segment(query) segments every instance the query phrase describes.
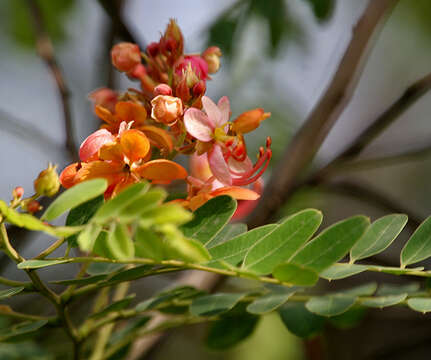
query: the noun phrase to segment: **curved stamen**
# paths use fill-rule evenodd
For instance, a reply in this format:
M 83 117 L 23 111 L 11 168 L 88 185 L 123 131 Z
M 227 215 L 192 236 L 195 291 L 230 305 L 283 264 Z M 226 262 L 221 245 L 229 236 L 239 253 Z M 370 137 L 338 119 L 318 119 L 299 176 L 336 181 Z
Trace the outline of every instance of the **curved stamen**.
M 272 156 L 272 151 L 271 149 L 267 149 L 267 150 L 263 156 L 258 160 L 264 159 L 262 160 L 265 161 L 265 162 L 263 166 L 257 174 L 250 178 L 249 176 L 243 176 L 240 178 L 233 179 L 232 184 L 232 185 L 239 186 L 243 186 L 248 185 L 254 182 L 261 177 L 264 172 L 265 172 L 269 164 L 270 160 Z M 254 167 L 253 168 L 253 173 L 261 167 L 256 167 L 257 164 L 258 166 L 259 160 Z M 249 172 L 246 173 L 250 173 L 250 170 Z

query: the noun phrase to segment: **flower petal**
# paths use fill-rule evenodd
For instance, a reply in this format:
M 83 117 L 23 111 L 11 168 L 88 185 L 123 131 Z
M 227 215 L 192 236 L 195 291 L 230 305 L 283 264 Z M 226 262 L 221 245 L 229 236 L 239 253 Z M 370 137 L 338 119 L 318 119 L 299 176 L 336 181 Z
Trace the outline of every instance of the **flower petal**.
M 104 144 L 109 143 L 115 141 L 115 137 L 106 129 L 100 129 L 95 132 L 87 137 L 83 142 L 80 147 L 79 154 L 81 161 L 85 162 L 95 160 L 98 158 L 98 151 Z
M 114 142 L 108 143 L 102 146 L 99 150 L 99 159 L 104 160 L 108 160 L 115 161 L 121 163 L 123 162 L 124 157 L 123 155 L 122 148 L 118 141 Z
M 116 104 L 115 109 L 115 115 L 122 121 L 130 122 L 134 120 L 134 126 L 143 125 L 147 117 L 147 112 L 145 108 L 141 105 L 134 103 L 130 101 L 121 101 Z
M 250 189 L 236 186 L 230 186 L 228 187 L 223 187 L 215 190 L 210 193 L 211 195 L 216 196 L 224 195 L 228 195 L 238 200 L 255 200 L 259 198 L 260 196 L 258 193 Z
M 191 155 L 189 164 L 191 176 L 192 176 L 204 182 L 209 179 L 212 175 L 209 165 L 209 164 L 206 152 L 205 154 L 200 155 L 194 154 Z
M 187 132 L 194 137 L 199 140 L 205 142 L 211 141 L 213 138 L 213 133 L 215 126 L 213 121 L 206 115 L 201 111 L 194 108 L 189 108 L 185 113 L 184 118 L 184 122 Z
M 131 162 L 134 162 L 145 157 L 148 153 L 150 149 L 150 143 L 148 139 L 144 133 L 138 130 L 134 129 L 130 129 L 122 132 L 120 136 L 120 142 L 123 153 Z
M 77 173 L 80 168 L 80 163 L 75 163 L 68 165 L 61 173 L 59 177 L 60 182 L 63 187 L 65 188 L 69 188 L 73 186 L 78 182 L 76 178 Z
M 122 180 L 126 174 L 123 170 L 123 165 L 118 163 L 109 162 L 101 161 L 93 161 L 89 163 L 81 163 L 82 167 L 79 170 L 76 175 L 76 179 L 80 182 L 81 181 L 93 179 L 98 178 L 104 178 L 108 181 L 108 185 L 116 184 Z
M 230 172 L 223 155 L 221 147 L 218 145 L 214 145 L 212 149 L 208 153 L 208 158 L 209 164 L 211 171 L 216 178 L 221 182 L 226 185 L 232 185 L 232 178 Z
M 114 117 L 110 111 L 106 108 L 102 106 L 98 105 L 96 105 L 94 109 L 95 113 L 100 119 L 104 121 L 108 124 L 114 124 L 116 121 Z
M 209 97 L 203 95 L 202 100 L 202 104 L 205 111 L 208 117 L 215 125 L 215 127 L 219 127 L 223 125 L 222 118 L 222 114 L 220 110 L 217 106 Z
M 144 126 L 139 129 L 148 137 L 148 138 L 153 145 L 159 148 L 164 149 L 167 154 L 173 150 L 173 143 L 172 138 L 167 131 L 155 126 L 150 125 Z
M 229 121 L 230 115 L 230 104 L 229 100 L 227 96 L 224 96 L 219 100 L 217 105 L 220 111 L 221 115 L 221 125 L 224 124 Z
M 236 160 L 232 157 L 229 158 L 228 163 L 230 169 L 237 173 L 244 173 L 249 171 L 253 169 L 253 164 L 248 156 L 243 160 L 245 161 L 238 161 Z
M 187 176 L 187 171 L 180 165 L 172 161 L 164 159 L 158 159 L 147 162 L 133 170 L 142 177 L 146 179 L 155 181 L 160 182 L 167 183 L 177 179 L 185 179 Z
M 212 198 L 214 197 L 207 193 L 201 193 L 191 198 L 188 205 L 191 210 L 194 211 L 203 205 Z

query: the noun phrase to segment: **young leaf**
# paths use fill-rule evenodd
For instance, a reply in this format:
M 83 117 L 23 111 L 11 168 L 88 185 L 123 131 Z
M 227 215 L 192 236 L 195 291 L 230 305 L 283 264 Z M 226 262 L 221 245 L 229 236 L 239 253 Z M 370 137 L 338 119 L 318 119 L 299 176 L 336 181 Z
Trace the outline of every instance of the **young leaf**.
M 211 324 L 205 343 L 208 348 L 215 350 L 221 350 L 229 348 L 237 344 L 252 334 L 260 318 L 257 316 L 243 312 L 241 313 L 225 316 L 221 319 L 216 321 Z
M 393 295 L 381 296 L 368 299 L 362 301 L 362 305 L 366 306 L 367 307 L 382 308 L 395 305 L 405 300 L 407 296 L 406 292 L 403 294 Z
M 206 246 L 207 246 L 229 221 L 236 209 L 237 205 L 235 200 L 228 196 L 217 196 L 206 203 L 194 212 L 194 219 L 182 226 L 181 229 L 185 236 L 199 241 Z
M 140 216 L 144 213 L 160 205 L 163 200 L 166 196 L 166 191 L 160 188 L 154 188 L 143 194 L 135 198 L 123 209 L 119 215 L 119 218 L 123 221 L 127 221 Z
M 272 275 L 278 280 L 296 285 L 305 286 L 311 286 L 315 284 L 318 280 L 319 276 L 314 270 L 306 268 L 306 267 L 292 263 L 285 263 L 277 266 L 273 271 Z
M 84 251 L 88 252 L 92 251 L 96 240 L 102 230 L 102 229 L 101 225 L 91 223 L 86 226 L 82 232 L 78 235 L 77 242 L 81 250 Z
M 114 302 L 110 304 L 104 308 L 100 311 L 91 315 L 90 318 L 98 319 L 103 317 L 107 315 L 111 312 L 114 312 L 119 311 L 129 306 L 131 302 L 135 297 L 135 294 L 132 294 L 120 300 Z
M 16 288 L 12 288 L 3 290 L 0 291 L 0 300 L 2 300 L 13 296 L 19 293 L 24 290 L 24 287 L 14 287 Z
M 357 297 L 349 295 L 341 294 L 336 294 L 332 295 L 329 295 L 312 297 L 305 305 L 308 310 L 318 315 L 331 317 L 330 316 L 340 315 L 352 307 L 355 303 Z
M 33 322 L 24 322 L 13 326 L 2 334 L 0 337 L 0 342 L 20 341 L 39 332 L 39 329 L 46 325 L 49 322 L 46 320 L 41 320 Z
M 70 262 L 66 259 L 62 260 L 27 260 L 20 263 L 17 266 L 18 269 L 32 269 L 41 268 L 45 267 L 50 266 L 67 263 Z
M 401 252 L 401 267 L 404 267 L 410 264 L 416 263 L 427 258 L 431 256 L 431 215 L 419 226 L 408 241 L 403 248 Z
M 392 243 L 402 230 L 408 221 L 407 215 L 401 214 L 391 214 L 393 215 L 388 215 L 381 218 L 372 223 L 363 236 L 352 248 L 350 252 L 350 257 L 352 261 L 355 261 L 375 255 L 383 251 Z
M 173 203 L 171 204 L 165 204 L 152 208 L 145 212 L 141 214 L 144 222 L 147 219 L 149 219 L 151 223 L 156 225 L 165 224 L 171 224 L 180 225 L 185 223 L 189 221 L 193 218 L 193 214 L 189 211 L 188 211 L 178 204 Z
M 247 294 L 243 293 L 236 294 L 226 293 L 218 293 L 211 295 L 207 295 L 196 298 L 190 305 L 190 311 L 192 315 L 199 316 L 212 316 L 220 314 L 229 311 Z
M 210 249 L 214 247 L 230 240 L 246 232 L 247 230 L 247 225 L 242 223 L 237 223 L 233 224 L 227 224 L 211 241 L 207 244 L 207 248 Z
M 313 235 L 320 225 L 322 219 L 322 215 L 320 211 L 312 209 L 308 209 L 297 213 L 289 217 L 273 231 L 256 242 L 247 253 L 245 257 L 243 266 L 245 269 L 253 271 L 259 274 L 269 274 L 278 264 L 288 261 L 309 238 Z
M 337 280 L 352 276 L 358 274 L 367 270 L 369 268 L 365 265 L 361 265 L 344 263 L 336 263 L 321 272 L 320 276 L 328 280 Z
M 124 224 L 115 224 L 111 226 L 108 236 L 106 244 L 114 258 L 119 260 L 123 260 L 132 259 L 134 256 L 134 244 L 128 232 L 127 226 Z
M 363 216 L 355 216 L 339 222 L 326 229 L 315 238 L 306 244 L 290 261 L 302 265 L 319 273 L 344 257 L 355 243 L 359 240 L 369 225 L 369 219 Z
M 411 298 L 407 300 L 407 302 L 408 306 L 413 310 L 424 313 L 424 314 L 431 311 L 431 298 Z
M 149 188 L 149 184 L 146 182 L 140 182 L 142 183 L 137 183 L 130 186 L 113 198 L 103 204 L 96 213 L 93 218 L 93 221 L 100 223 L 104 223 L 109 219 L 118 216 L 119 214 L 139 197 L 147 192 Z
M 50 221 L 60 216 L 65 212 L 102 194 L 107 190 L 107 181 L 104 179 L 94 179 L 80 183 L 65 191 L 54 200 L 42 215 L 41 220 Z
M 290 288 L 286 288 L 286 291 L 282 292 L 283 291 L 275 292 L 271 292 L 260 297 L 255 300 L 247 306 L 247 311 L 253 314 L 263 315 L 273 311 L 288 301 L 288 299 L 299 289 L 295 287 Z
M 288 302 L 278 310 L 282 321 L 289 331 L 298 336 L 303 338 L 307 338 L 312 336 L 322 331 L 325 322 L 325 318 L 321 316 L 314 314 L 306 309 L 304 304 L 299 302 L 297 303 L 291 302 L 293 303 Z
M 235 266 L 243 260 L 247 252 L 257 241 L 276 229 L 278 225 L 274 224 L 269 224 L 256 228 L 237 236 L 230 240 L 210 248 L 209 247 L 209 252 L 212 257 L 212 261 L 207 266 L 216 266 L 217 262 L 221 260 L 233 266 Z
M 135 253 L 137 257 L 153 259 L 159 261 L 165 259 L 166 257 L 163 241 L 154 231 L 144 228 L 139 226 L 136 232 L 135 239 Z

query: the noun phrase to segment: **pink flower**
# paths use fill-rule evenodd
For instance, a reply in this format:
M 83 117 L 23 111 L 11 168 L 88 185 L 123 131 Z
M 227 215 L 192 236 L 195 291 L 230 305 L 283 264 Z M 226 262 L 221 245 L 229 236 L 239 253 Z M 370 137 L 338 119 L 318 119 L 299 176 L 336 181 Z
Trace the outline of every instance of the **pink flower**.
M 111 134 L 108 130 L 104 129 L 100 129 L 95 132 L 87 137 L 83 142 L 80 147 L 79 154 L 81 161 L 86 162 L 90 161 L 97 160 L 98 156 L 98 151 L 104 144 L 116 141 L 115 140 L 115 136 Z
M 195 73 L 201 80 L 205 80 L 209 79 L 208 74 L 208 65 L 206 61 L 202 57 L 198 55 L 185 55 L 182 59 L 177 65 L 175 69 L 176 74 L 181 76 L 183 71 L 187 70 L 188 64 L 190 64 L 192 68 Z
M 259 158 L 254 167 L 246 154 L 246 151 L 242 136 L 235 136 L 230 134 L 230 126 L 228 122 L 230 115 L 230 105 L 227 96 L 221 98 L 217 105 L 209 98 L 203 95 L 202 104 L 205 112 L 192 107 L 186 111 L 184 117 L 184 122 L 187 132 L 195 138 L 200 141 L 208 144 L 207 148 L 208 160 L 211 171 L 215 178 L 227 186 L 242 186 L 250 184 L 258 179 L 266 169 L 272 154 L 270 147 L 270 140 L 267 141 L 267 147 L 266 151 L 261 149 Z

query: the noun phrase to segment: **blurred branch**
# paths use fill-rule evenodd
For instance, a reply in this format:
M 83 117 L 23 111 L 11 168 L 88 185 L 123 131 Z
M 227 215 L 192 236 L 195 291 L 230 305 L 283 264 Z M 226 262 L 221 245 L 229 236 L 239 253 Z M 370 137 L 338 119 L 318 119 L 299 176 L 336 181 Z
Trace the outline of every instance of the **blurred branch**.
M 340 173 L 348 171 L 357 171 L 366 170 L 383 167 L 390 166 L 413 161 L 418 161 L 423 160 L 431 155 L 431 145 L 427 145 L 423 147 L 418 149 L 385 156 L 378 157 L 374 158 L 367 158 L 359 160 L 353 161 L 344 161 L 339 164 L 335 166 L 329 171 L 325 172 L 324 177 L 326 178 L 331 177 Z
M 65 146 L 72 160 L 77 160 L 77 148 L 73 132 L 73 126 L 69 98 L 70 94 L 65 82 L 62 72 L 55 57 L 52 42 L 46 31 L 41 10 L 36 0 L 27 0 L 28 7 L 32 16 L 36 38 L 36 46 L 38 54 L 43 60 L 49 69 L 55 81 L 62 105 L 63 111 L 66 140 Z
M 30 142 L 34 142 L 50 151 L 54 151 L 58 152 L 62 150 L 59 144 L 55 142 L 43 132 L 38 129 L 31 124 L 23 120 L 19 119 L 13 115 L 1 109 L 0 110 L 0 123 L 3 130 L 23 139 Z
M 320 184 L 318 187 L 326 192 L 352 197 L 376 206 L 387 211 L 397 213 L 403 213 L 408 214 L 409 218 L 408 223 L 413 229 L 417 228 L 423 220 L 423 217 L 406 208 L 394 200 L 381 193 L 382 192 L 371 188 L 368 184 L 364 185 L 351 181 L 340 181 L 342 182 Z
M 282 159 L 276 168 L 267 186 L 258 208 L 249 219 L 249 224 L 253 227 L 265 224 L 278 210 L 291 193 L 299 176 L 311 162 L 329 132 L 350 99 L 356 86 L 358 77 L 361 72 L 367 52 L 369 43 L 373 35 L 386 14 L 395 6 L 397 0 L 382 0 L 380 1 L 369 1 L 364 12 L 353 29 L 353 34 L 350 42 L 328 87 L 304 124 L 297 133 L 287 147 Z
M 118 37 L 124 41 L 130 42 L 138 44 L 141 48 L 145 48 L 145 42 L 141 41 L 134 36 L 125 22 L 123 16 L 123 9 L 125 1 L 123 0 L 98 0 L 99 5 L 102 7 L 110 18 L 114 27 L 114 32 Z
M 367 146 L 411 106 L 431 89 L 431 73 L 430 73 L 409 86 L 399 98 L 386 110 L 378 117 L 361 133 L 353 141 L 350 146 L 327 165 L 320 170 L 313 176 L 313 180 L 323 177 L 334 169 L 360 154 L 366 146 Z

